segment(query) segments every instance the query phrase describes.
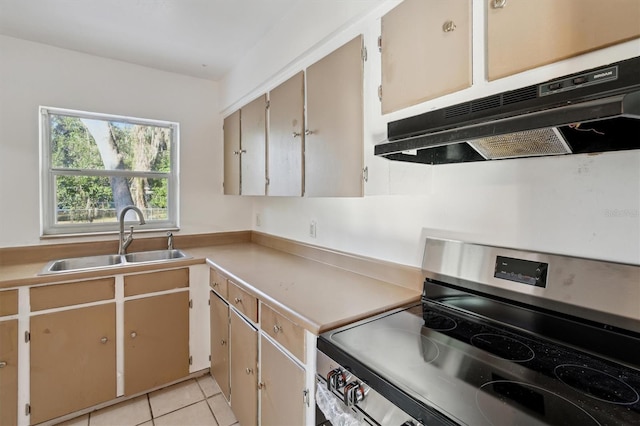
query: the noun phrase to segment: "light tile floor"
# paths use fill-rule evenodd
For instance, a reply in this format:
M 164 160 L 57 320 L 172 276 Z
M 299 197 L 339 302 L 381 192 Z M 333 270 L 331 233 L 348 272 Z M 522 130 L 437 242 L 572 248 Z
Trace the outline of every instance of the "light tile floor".
M 85 415 L 59 424 L 59 426 L 172 426 L 239 426 L 235 417 L 224 397 L 218 385 L 209 374 L 198 378 L 179 383 Z

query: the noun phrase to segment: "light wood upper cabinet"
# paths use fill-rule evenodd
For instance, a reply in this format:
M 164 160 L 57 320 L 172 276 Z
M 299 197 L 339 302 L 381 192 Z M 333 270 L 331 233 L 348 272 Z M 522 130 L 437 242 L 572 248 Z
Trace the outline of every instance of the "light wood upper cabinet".
M 308 134 L 305 140 L 305 196 L 363 196 L 363 60 L 362 55 L 363 41 L 362 36 L 358 36 L 320 60 L 307 68 L 307 126 Z
M 229 355 L 229 306 L 214 292 L 210 292 L 210 316 L 211 360 L 211 373 L 220 387 L 226 399 L 229 400 L 230 396 Z
M 240 125 L 241 111 L 239 110 L 224 119 L 223 129 L 224 135 L 224 181 L 223 183 L 225 195 L 240 195 Z
M 266 426 L 297 425 L 305 424 L 305 401 L 304 397 L 305 387 L 305 370 L 286 355 L 265 337 L 261 335 L 261 381 L 262 385 L 260 411 L 261 425 Z
M 131 395 L 188 376 L 189 372 L 189 294 L 186 290 L 182 292 L 125 301 L 124 306 L 124 368 L 125 395 Z
M 510 75 L 624 41 L 640 37 L 640 0 L 618 0 L 612 1 L 588 0 L 487 0 L 488 6 L 487 32 L 488 52 L 488 79 L 492 80 Z
M 253 426 L 258 424 L 258 398 L 257 383 L 258 371 L 257 367 L 258 359 L 258 333 L 256 329 L 237 314 L 234 310 L 230 310 L 230 351 L 231 365 L 230 369 L 231 391 L 231 407 L 237 419 L 242 426 Z
M 472 82 L 471 51 L 471 2 L 465 1 L 421 0 L 406 0 L 382 17 L 381 51 L 382 55 L 382 113 L 385 114 L 469 87 Z
M 268 172 L 269 180 L 267 194 L 273 196 L 301 196 L 303 192 L 304 123 L 304 73 L 300 72 L 269 92 L 269 126 L 268 149 Z
M 13 425 L 17 424 L 17 407 L 18 385 L 18 320 L 9 320 L 0 322 L 0 425 Z M 6 295 L 10 293 L 2 292 Z
M 240 133 L 240 145 L 241 149 L 240 162 L 240 195 L 266 195 L 266 189 L 266 95 L 263 95 L 245 106 L 241 108 Z
M 31 340 L 30 345 L 30 402 L 31 408 L 30 423 L 34 424 L 110 400 L 116 398 L 116 315 L 115 302 L 107 304 L 33 316 L 30 321 Z

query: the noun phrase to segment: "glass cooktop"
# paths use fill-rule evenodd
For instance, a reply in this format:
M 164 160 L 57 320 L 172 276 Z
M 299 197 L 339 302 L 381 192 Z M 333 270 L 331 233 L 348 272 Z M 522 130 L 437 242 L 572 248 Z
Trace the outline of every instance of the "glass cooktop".
M 519 425 L 640 425 L 640 371 L 630 367 L 545 339 L 524 331 L 460 312 L 437 303 L 424 302 L 419 305 L 330 332 L 320 336 L 324 346 L 335 346 L 348 359 L 335 359 L 346 367 L 359 365 L 359 377 L 363 368 L 370 370 L 403 393 L 459 424 L 484 426 Z

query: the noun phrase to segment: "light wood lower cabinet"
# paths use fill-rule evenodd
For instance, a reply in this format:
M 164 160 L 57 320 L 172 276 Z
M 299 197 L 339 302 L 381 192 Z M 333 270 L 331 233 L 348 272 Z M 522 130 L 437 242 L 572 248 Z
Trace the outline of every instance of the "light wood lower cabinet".
M 230 396 L 229 355 L 229 307 L 227 303 L 212 291 L 210 293 L 210 326 L 211 348 L 211 373 L 220 387 L 226 399 L 229 400 Z
M 237 419 L 242 426 L 248 426 L 257 425 L 258 419 L 257 365 L 258 361 L 258 331 L 232 309 L 230 313 L 230 359 L 231 407 Z
M 18 362 L 18 320 L 8 320 L 0 322 L 0 425 L 12 425 L 17 424 Z
M 125 395 L 130 395 L 177 380 L 189 374 L 189 292 L 182 292 L 125 301 L 124 306 L 124 367 Z
M 30 369 L 31 409 L 30 423 L 34 424 L 101 403 L 116 398 L 116 314 L 115 303 L 108 303 L 103 305 L 74 309 L 31 317 Z
M 305 424 L 305 390 L 305 370 L 261 334 L 260 358 L 261 380 L 261 391 L 260 399 L 261 403 L 260 416 L 262 426 L 301 425 Z

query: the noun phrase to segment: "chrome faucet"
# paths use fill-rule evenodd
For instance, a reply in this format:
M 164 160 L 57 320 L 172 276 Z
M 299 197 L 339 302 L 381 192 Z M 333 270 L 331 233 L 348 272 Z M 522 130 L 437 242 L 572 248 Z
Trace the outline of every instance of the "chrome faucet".
M 168 238 L 167 245 L 168 250 L 173 250 L 173 236 L 172 232 L 167 232 L 167 234 L 166 234 Z
M 124 222 L 126 213 L 130 210 L 133 210 L 137 215 L 139 219 L 139 224 L 142 225 L 146 223 L 142 213 L 140 209 L 133 205 L 129 205 L 124 207 L 121 211 L 119 215 L 119 248 L 118 255 L 124 255 L 128 246 L 130 245 L 133 240 L 133 226 L 130 226 L 130 231 L 127 237 L 125 239 L 124 232 Z

